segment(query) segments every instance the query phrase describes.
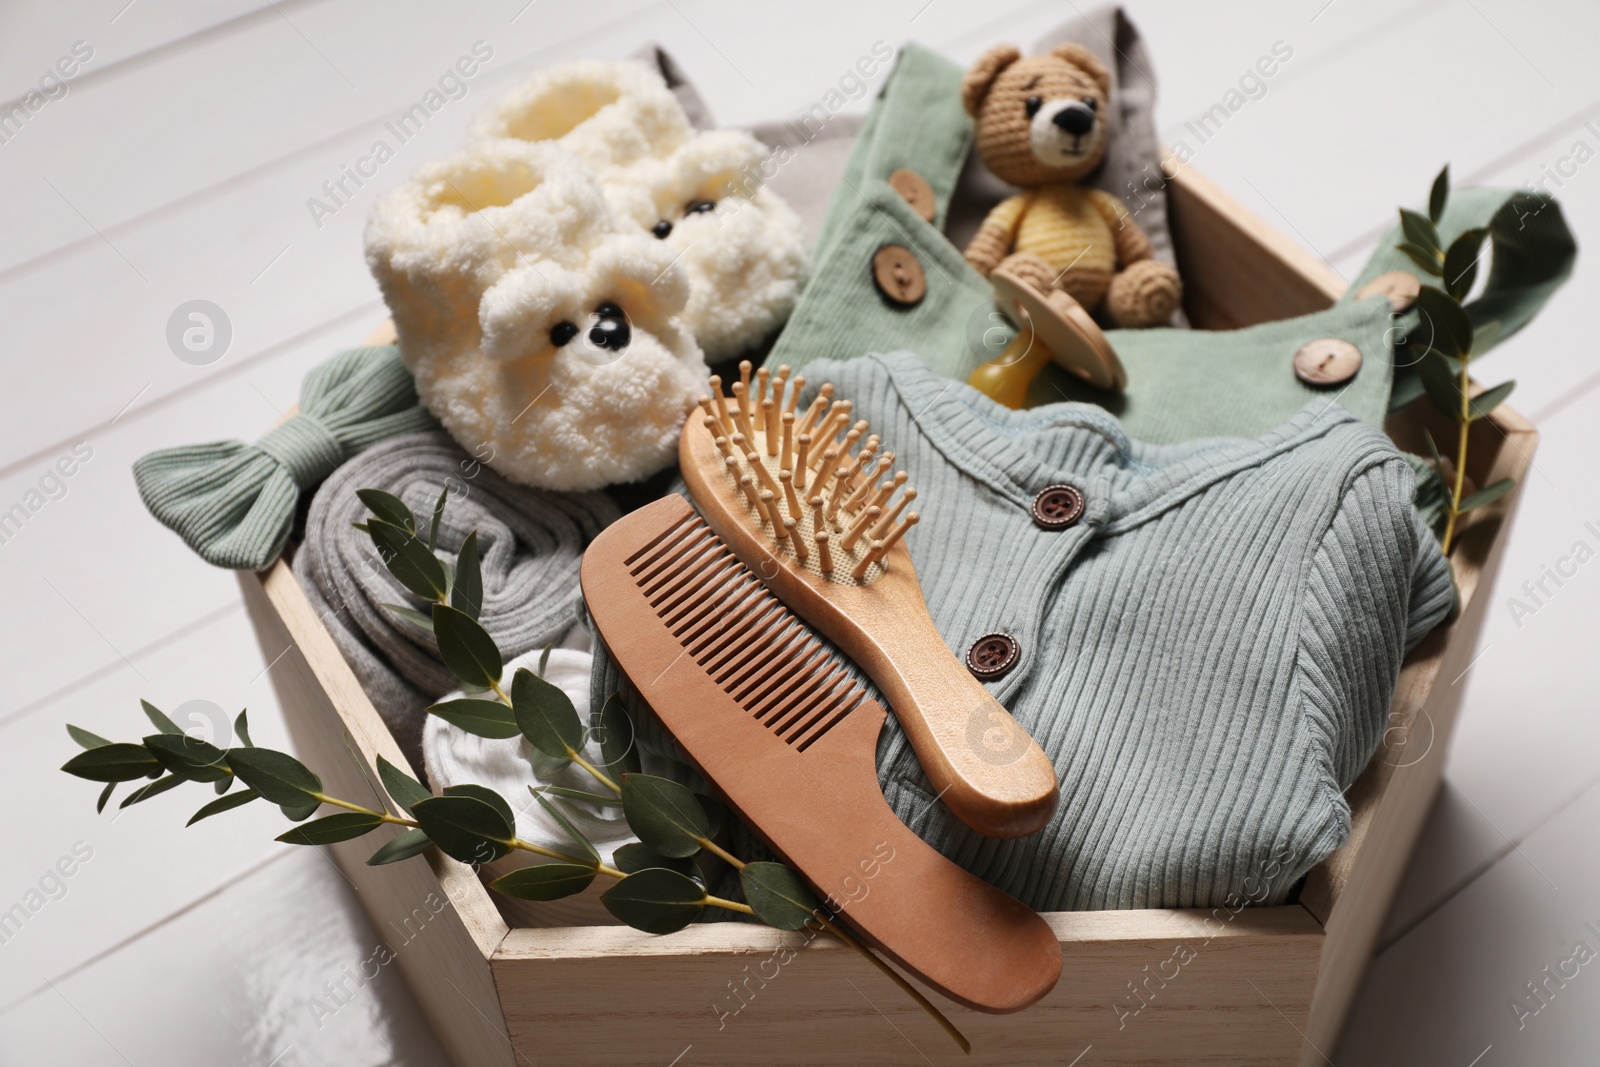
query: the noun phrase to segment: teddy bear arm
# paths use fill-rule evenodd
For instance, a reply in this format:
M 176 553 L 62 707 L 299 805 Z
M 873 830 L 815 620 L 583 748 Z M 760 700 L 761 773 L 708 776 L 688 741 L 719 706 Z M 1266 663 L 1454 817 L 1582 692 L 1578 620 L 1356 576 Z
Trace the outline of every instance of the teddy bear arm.
M 1023 195 L 1017 195 L 1006 199 L 991 210 L 965 250 L 964 255 L 968 262 L 986 277 L 1012 249 L 1015 231 L 1024 212 L 1027 198 Z
M 1093 205 L 1109 226 L 1112 234 L 1118 264 L 1123 268 L 1151 257 L 1152 251 L 1149 239 L 1120 200 L 1101 190 L 1093 189 L 1088 191 Z

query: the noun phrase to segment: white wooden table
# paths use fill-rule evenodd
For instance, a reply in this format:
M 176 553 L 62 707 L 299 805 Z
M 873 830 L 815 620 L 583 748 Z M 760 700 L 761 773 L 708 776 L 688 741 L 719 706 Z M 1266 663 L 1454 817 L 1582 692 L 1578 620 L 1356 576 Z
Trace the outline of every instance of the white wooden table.
M 385 315 L 361 256 L 361 225 L 377 194 L 457 143 L 474 111 L 537 66 L 583 55 L 620 56 L 652 40 L 671 50 L 728 126 L 799 110 L 818 99 L 873 41 L 916 38 L 965 61 L 1000 39 L 1026 44 L 1075 10 L 1067 3 L 829 0 L 789 12 L 728 0 L 488 0 L 476 4 L 215 0 L 11 0 L 0 20 L 0 515 L 21 504 L 26 515 L 0 527 L 0 826 L 0 1064 L 443 1065 L 443 1057 L 395 975 L 367 963 L 380 942 L 339 873 L 319 852 L 272 843 L 282 821 L 260 805 L 185 831 L 194 795 L 180 791 L 118 816 L 93 814 L 94 787 L 54 770 L 73 752 L 63 721 L 119 738 L 140 732 L 140 696 L 171 710 L 194 698 L 249 710 L 259 743 L 288 744 L 233 576 L 204 566 L 142 511 L 128 469 L 138 454 L 163 445 L 260 433 L 291 405 L 307 368 L 369 332 Z M 1597 615 L 1600 604 L 1600 369 L 1591 355 L 1598 265 L 1582 254 L 1575 278 L 1536 324 L 1485 361 L 1486 377 L 1519 379 L 1515 403 L 1544 434 L 1478 660 L 1457 683 L 1470 688 L 1445 787 L 1341 1046 L 1321 1050 L 1335 1064 L 1553 1065 L 1595 1063 L 1600 1013 L 1600 963 L 1571 964 L 1578 941 L 1600 955 L 1600 824 Z M 1600 10 L 1589 4 L 1500 0 L 1242 0 L 1202 12 L 1178 0 L 1132 0 L 1162 81 L 1158 128 L 1169 142 L 1187 141 L 1197 168 L 1350 277 L 1402 203 L 1420 200 L 1440 162 L 1450 160 L 1458 184 L 1539 182 L 1559 196 L 1586 252 L 1600 243 Z M 478 40 L 494 55 L 376 174 L 332 199 L 326 190 Z M 231 323 L 231 344 L 203 366 L 176 359 L 165 338 L 169 316 L 195 298 L 215 302 Z M 1200 143 L 1189 123 L 1219 102 L 1277 41 L 1293 55 Z M 886 1026 L 881 1063 L 921 1062 Z M 70 479 L 48 473 L 76 450 Z

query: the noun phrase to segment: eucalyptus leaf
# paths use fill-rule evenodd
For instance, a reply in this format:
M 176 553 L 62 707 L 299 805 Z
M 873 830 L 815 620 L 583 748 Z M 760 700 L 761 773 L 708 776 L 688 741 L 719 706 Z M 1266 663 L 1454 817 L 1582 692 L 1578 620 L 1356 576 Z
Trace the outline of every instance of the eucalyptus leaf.
M 187 780 L 202 782 L 215 782 L 230 777 L 231 773 L 222 750 L 201 739 L 181 734 L 162 733 L 149 736 L 143 739 L 145 746 L 168 772 Z
M 161 733 L 172 735 L 182 735 L 183 731 L 171 719 L 149 702 L 141 699 L 140 703 L 147 716 Z
M 1429 218 L 1409 209 L 1401 208 L 1400 213 L 1402 230 L 1407 242 L 1427 251 L 1436 256 L 1442 252 L 1441 243 L 1435 225 Z
M 415 517 L 407 505 L 397 496 L 382 490 L 369 488 L 356 490 L 356 495 L 376 518 L 392 525 L 410 534 L 415 534 L 416 529 Z
M 542 651 L 538 663 L 535 673 L 541 678 L 545 677 L 551 653 L 553 648 L 553 644 L 547 644 Z
M 444 604 L 433 604 L 432 618 L 439 651 L 447 667 L 455 677 L 464 683 L 489 688 L 500 680 L 503 672 L 503 662 L 492 638 L 476 620 L 459 610 Z
M 781 930 L 799 930 L 821 910 L 821 904 L 796 873 L 781 862 L 748 862 L 739 872 L 741 886 L 746 901 L 762 922 Z
M 111 745 L 110 741 L 74 725 L 66 724 L 66 730 L 75 742 L 82 748 L 86 750 Z
M 1516 384 L 1515 380 L 1510 380 L 1486 390 L 1471 400 L 1471 419 L 1475 421 L 1488 416 L 1497 407 L 1507 399 L 1514 389 Z
M 567 757 L 581 749 L 584 739 L 584 729 L 572 701 L 563 690 L 525 668 L 518 668 L 513 677 L 511 695 L 514 716 L 522 734 L 540 752 L 553 757 Z
M 1442 272 L 1442 261 L 1440 257 L 1426 249 L 1409 242 L 1403 242 L 1396 246 L 1398 250 L 1407 256 L 1421 269 L 1434 276 L 1440 276 Z
M 596 868 L 575 864 L 555 862 L 533 865 L 517 869 L 489 883 L 490 888 L 506 896 L 524 900 L 549 901 L 574 895 L 587 889 L 596 876 Z
M 541 785 L 536 787 L 530 786 L 530 791 L 547 795 L 599 805 L 621 807 L 621 800 L 615 795 L 610 796 L 553 785 Z
M 176 775 L 169 775 L 147 783 L 128 795 L 119 805 L 119 811 L 170 790 L 183 783 L 185 779 Z
M 490 862 L 507 854 L 511 847 L 504 843 L 513 837 L 512 826 L 495 807 L 471 796 L 435 796 L 414 805 L 413 814 L 421 828 L 445 854 L 461 862 L 472 864 Z
M 433 633 L 433 625 L 430 617 L 415 609 L 405 605 L 385 602 L 381 605 L 388 609 L 398 616 L 430 633 Z
M 442 601 L 449 586 L 442 563 L 412 534 L 390 523 L 374 520 L 368 523 L 368 532 L 384 564 L 391 574 L 415 595 L 426 601 Z
M 297 821 L 314 812 L 320 803 L 316 796 L 322 794 L 322 784 L 319 778 L 294 757 L 272 749 L 256 747 L 242 747 L 228 750 L 228 762 L 239 779 L 270 802 L 279 805 L 288 817 Z
M 449 494 L 449 486 L 447 482 L 442 489 L 433 509 L 426 546 L 431 553 L 437 547 L 438 534 L 447 499 Z
M 1419 323 L 1409 338 L 1414 341 L 1419 336 L 1427 346 L 1455 358 L 1459 358 L 1472 352 L 1473 330 L 1470 319 L 1457 301 L 1442 290 L 1430 285 L 1422 285 L 1414 306 L 1419 316 Z
M 375 851 L 366 862 L 368 866 L 377 866 L 401 861 L 423 853 L 435 845 L 423 830 L 413 828 L 409 828 Z
M 1440 412 L 1453 420 L 1460 417 L 1459 379 L 1449 359 L 1437 351 L 1429 350 L 1417 366 L 1418 375 L 1430 400 Z
M 509 802 L 498 792 L 482 785 L 469 783 L 446 787 L 442 794 L 446 796 L 464 796 L 474 798 L 488 805 L 496 810 L 508 826 L 513 828 L 512 833 L 505 836 L 514 836 L 515 814 Z
M 213 801 L 203 806 L 190 819 L 186 825 L 191 825 L 217 814 L 242 806 L 258 798 L 259 794 L 255 790 L 247 788 L 240 791 Z
M 147 777 L 162 770 L 161 763 L 142 745 L 127 743 L 112 743 L 83 751 L 66 762 L 60 769 L 65 772 L 92 781 L 107 783 L 131 781 Z
M 1449 193 L 1449 167 L 1447 163 L 1435 178 L 1430 190 L 1428 213 L 1430 221 L 1437 224 L 1443 216 Z
M 1475 280 L 1483 242 L 1488 233 L 1487 228 L 1475 228 L 1464 232 L 1452 242 L 1445 256 L 1443 274 L 1446 292 L 1457 301 L 1463 300 L 1470 291 Z
M 111 798 L 118 783 L 111 782 L 106 784 L 99 797 L 96 804 L 96 810 L 97 814 L 101 813 Z
M 248 732 L 247 709 L 240 712 L 233 722 L 233 731 L 237 739 L 244 746 L 248 747 L 253 745 Z
M 1442 479 L 1445 471 L 1443 459 L 1431 433 L 1427 429 L 1423 430 L 1425 439 L 1428 445 L 1435 469 Z
M 359 812 L 346 811 L 323 817 L 296 827 L 277 837 L 280 842 L 299 845 L 323 845 L 340 842 L 364 835 L 383 823 L 378 815 Z
M 634 842 L 619 847 L 614 852 L 613 865 L 628 875 L 650 868 L 663 868 L 675 871 L 688 877 L 698 879 L 699 873 L 694 861 L 688 858 L 674 858 L 661 855 L 642 843 Z
M 572 841 L 583 849 L 586 854 L 596 863 L 600 863 L 600 855 L 593 844 L 572 822 L 566 813 L 557 805 L 538 791 L 530 788 L 533 797 L 548 814 L 553 818 Z
M 504 739 L 519 736 L 520 730 L 511 708 L 498 700 L 468 697 L 445 701 L 429 706 L 426 711 L 475 736 L 497 739 Z
M 603 766 L 612 778 L 642 771 L 642 765 L 633 724 L 620 693 L 613 693 L 604 702 L 599 716 L 598 739 L 600 743 Z
M 1493 502 L 1506 495 L 1516 484 L 1514 479 L 1507 478 L 1494 483 L 1467 496 L 1460 503 L 1457 509 L 1458 513 L 1465 513 Z
M 475 620 L 480 617 L 483 595 L 481 571 L 477 530 L 472 530 L 464 541 L 457 555 L 450 594 L 450 605 Z
M 228 792 L 235 780 L 234 776 L 231 773 L 227 776 L 217 780 L 214 784 L 214 792 L 219 796 Z
M 663 778 L 642 774 L 630 774 L 623 777 L 621 784 L 624 813 L 628 825 L 646 846 L 671 858 L 689 857 L 701 849 L 701 841 L 709 837 L 709 828 L 704 811 L 694 793 L 682 785 Z
M 626 876 L 603 894 L 600 900 L 614 917 L 631 927 L 653 934 L 668 934 L 682 929 L 697 918 L 705 902 L 705 893 L 701 886 L 681 873 L 663 868 L 650 868 Z
M 380 755 L 377 758 L 377 768 L 380 779 L 389 796 L 401 809 L 410 814 L 414 805 L 418 802 L 429 798 L 432 794 L 416 780 Z

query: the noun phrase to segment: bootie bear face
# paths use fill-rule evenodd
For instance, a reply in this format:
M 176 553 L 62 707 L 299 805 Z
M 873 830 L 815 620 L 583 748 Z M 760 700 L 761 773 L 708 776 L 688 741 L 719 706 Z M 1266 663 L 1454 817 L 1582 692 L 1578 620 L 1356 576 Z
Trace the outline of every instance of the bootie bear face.
M 690 298 L 680 320 L 711 360 L 731 358 L 756 345 L 786 318 L 796 300 L 806 267 L 805 241 L 799 217 L 775 195 L 759 186 L 760 164 L 768 151 L 750 135 L 733 130 L 696 130 L 658 73 L 636 61 L 579 60 L 540 72 L 481 114 L 473 133 L 485 144 L 551 144 L 573 154 L 595 179 L 616 214 L 674 250 L 690 280 Z
M 964 105 L 977 121 L 976 147 L 985 164 L 1000 178 L 1020 186 L 1077 180 L 1091 173 L 1104 159 L 1108 142 L 1110 75 L 1096 57 L 1081 45 L 1069 43 L 1054 48 L 1047 54 L 1023 58 L 1015 47 L 1000 46 L 985 54 L 968 74 L 963 85 Z
M 701 351 L 679 320 L 689 297 L 689 282 L 672 249 L 613 214 L 602 192 L 570 155 L 551 145 L 501 145 L 491 152 L 472 150 L 430 166 L 379 202 L 367 227 L 367 256 L 395 318 L 402 354 L 415 377 L 420 398 L 464 447 L 515 482 L 548 489 L 583 490 L 645 478 L 673 462 L 682 418 L 704 387 L 706 371 Z

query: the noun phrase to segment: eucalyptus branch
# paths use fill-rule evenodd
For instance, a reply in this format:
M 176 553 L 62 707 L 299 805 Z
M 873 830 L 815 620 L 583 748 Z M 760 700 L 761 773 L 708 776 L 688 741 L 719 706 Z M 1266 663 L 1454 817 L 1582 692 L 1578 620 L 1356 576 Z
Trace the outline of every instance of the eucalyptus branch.
M 1466 494 L 1466 471 L 1471 423 L 1486 416 L 1512 393 L 1514 380 L 1488 389 L 1474 399 L 1469 368 L 1473 356 L 1475 329 L 1463 304 L 1475 281 L 1486 238 L 1494 239 L 1491 229 L 1471 229 L 1457 236 L 1445 250 L 1437 229 L 1450 193 L 1448 165 L 1436 178 L 1431 189 L 1427 216 L 1402 208 L 1400 213 L 1403 242 L 1396 247 L 1425 272 L 1440 280 L 1440 286 L 1421 285 L 1415 304 L 1418 321 L 1405 340 L 1421 352 L 1416 371 L 1432 404 L 1456 424 L 1457 436 L 1453 473 L 1446 466 L 1431 435 L 1427 437 L 1435 469 L 1448 488 L 1441 548 L 1447 555 L 1455 544 L 1462 515 L 1497 500 L 1515 486 L 1514 480 L 1508 478 Z
M 277 806 L 296 825 L 277 839 L 286 843 L 315 846 L 352 840 L 388 824 L 403 829 L 368 858 L 370 866 L 402 861 L 434 849 L 477 868 L 519 850 L 551 861 L 516 868 L 488 883 L 492 890 L 517 899 L 554 900 L 585 891 L 599 875 L 615 881 L 599 898 L 612 916 L 637 929 L 662 935 L 684 928 L 710 906 L 748 916 L 791 932 L 815 923 L 858 952 L 917 1001 L 967 1051 L 971 1046 L 943 1014 L 872 951 L 837 925 L 795 872 L 780 862 L 744 862 L 716 843 L 704 801 L 680 783 L 643 774 L 632 725 L 617 694 L 608 699 L 587 728 L 563 690 L 542 678 L 549 648 L 536 671 L 518 667 L 506 685 L 504 659 L 492 638 L 477 620 L 482 598 L 476 531 L 466 537 L 450 569 L 435 552 L 447 492 L 439 497 L 424 539 L 408 506 L 391 494 L 366 488 L 357 492 L 372 513 L 364 528 L 391 574 L 428 608 L 427 615 L 406 605 L 389 605 L 399 616 L 434 633 L 442 660 L 468 693 L 493 694 L 493 700 L 471 695 L 434 704 L 428 712 L 481 737 L 522 740 L 546 756 L 576 764 L 610 791 L 611 797 L 552 786 L 529 787 L 533 798 L 571 841 L 571 851 L 521 839 L 516 833 L 516 814 L 505 797 L 479 784 L 450 785 L 437 795 L 380 755 L 376 760 L 377 784 L 367 777 L 384 810 L 329 795 L 318 776 L 292 755 L 252 744 L 244 712 L 233 723 L 238 745 L 225 748 L 185 735 L 159 708 L 142 703 L 157 732 L 136 743 L 114 743 L 75 726 L 66 727 L 80 751 L 61 770 L 105 785 L 97 806 L 102 811 L 120 783 L 149 779 L 121 802 L 127 808 L 190 781 L 211 784 L 217 796 L 191 817 L 190 824 L 259 799 Z M 554 799 L 619 805 L 637 842 L 618 847 L 609 864 Z M 744 902 L 711 893 L 693 858 L 703 850 L 736 870 Z M 598 764 L 584 752 L 597 737 L 602 753 Z M 313 819 L 324 805 L 343 810 Z

